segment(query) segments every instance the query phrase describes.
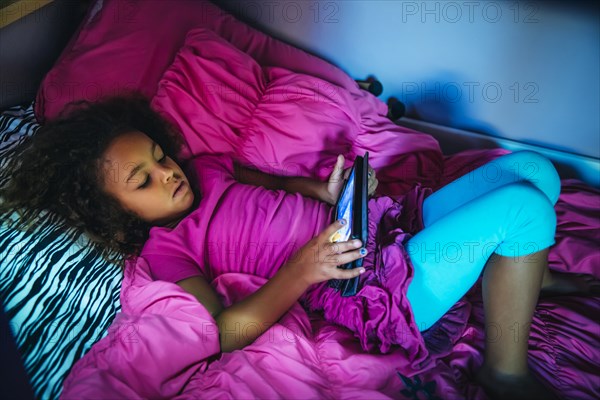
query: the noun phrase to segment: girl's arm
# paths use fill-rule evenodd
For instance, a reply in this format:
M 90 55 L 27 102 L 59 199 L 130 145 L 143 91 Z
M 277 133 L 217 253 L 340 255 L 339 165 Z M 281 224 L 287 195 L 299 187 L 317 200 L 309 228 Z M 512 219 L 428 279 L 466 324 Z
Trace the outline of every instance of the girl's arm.
M 287 177 L 270 175 L 257 170 L 251 169 L 236 163 L 234 165 L 234 175 L 237 181 L 241 183 L 264 187 L 271 190 L 284 190 L 291 193 L 299 193 L 305 196 L 313 198 L 322 201 L 329 202 L 327 195 L 327 186 L 326 182 L 322 182 L 314 179 L 303 177 Z
M 309 178 L 303 177 L 286 177 L 270 175 L 257 170 L 250 169 L 234 162 L 234 175 L 237 181 L 241 183 L 264 187 L 271 190 L 284 190 L 291 193 L 299 193 L 305 196 L 314 198 L 334 206 L 343 186 L 344 180 L 348 177 L 350 168 L 343 170 L 344 161 L 344 157 L 339 155 L 335 166 L 327 182 L 324 182 Z M 371 195 L 375 192 L 378 184 L 373 168 L 369 167 L 368 194 Z
M 331 279 L 349 279 L 359 275 L 365 269 L 343 270 L 336 267 L 365 256 L 366 251 L 361 255 L 358 249 L 361 245 L 360 241 L 355 241 L 332 243 L 328 239 L 343 225 L 337 220 L 317 236 L 312 239 L 293 256 L 266 284 L 245 299 L 226 308 L 222 307 L 213 288 L 201 277 L 190 278 L 177 282 L 182 288 L 195 296 L 211 313 L 215 319 L 219 329 L 219 338 L 222 352 L 229 352 L 242 348 L 251 343 L 278 320 L 298 299 L 310 285 Z

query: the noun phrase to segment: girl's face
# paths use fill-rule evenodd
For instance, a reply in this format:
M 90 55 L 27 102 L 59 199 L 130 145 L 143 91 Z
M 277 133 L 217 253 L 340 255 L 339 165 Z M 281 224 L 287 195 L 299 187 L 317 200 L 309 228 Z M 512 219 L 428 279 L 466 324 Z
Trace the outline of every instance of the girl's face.
M 104 190 L 118 200 L 125 209 L 135 214 L 151 224 L 163 226 L 175 226 L 189 211 L 195 199 L 188 180 L 179 166 L 170 158 L 165 155 L 161 147 L 141 131 L 132 131 L 118 137 L 111 142 L 101 158 L 104 174 Z

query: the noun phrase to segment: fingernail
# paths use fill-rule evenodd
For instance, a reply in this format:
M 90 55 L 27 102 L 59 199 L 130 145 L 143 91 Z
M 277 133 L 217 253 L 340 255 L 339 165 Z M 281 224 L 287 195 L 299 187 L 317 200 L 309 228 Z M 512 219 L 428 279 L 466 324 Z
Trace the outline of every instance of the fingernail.
M 359 240 L 354 240 L 353 243 L 353 245 L 358 246 L 362 245 L 361 241 Z
M 341 225 L 345 225 L 346 224 L 346 220 L 344 219 L 340 219 L 339 221 Z
M 365 248 L 361 248 L 360 250 L 360 254 L 363 255 L 363 256 L 367 254 L 367 250 Z
M 359 271 L 360 274 L 363 274 L 366 270 L 363 268 L 362 267 Z

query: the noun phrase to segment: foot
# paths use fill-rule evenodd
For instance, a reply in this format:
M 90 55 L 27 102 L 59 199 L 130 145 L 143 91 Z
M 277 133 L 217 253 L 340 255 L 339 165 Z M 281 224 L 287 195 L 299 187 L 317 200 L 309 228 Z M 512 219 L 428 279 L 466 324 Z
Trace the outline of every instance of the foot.
M 540 297 L 548 297 L 564 295 L 595 296 L 600 296 L 600 281 L 591 275 L 583 274 L 562 273 L 551 271 L 550 273 L 551 279 L 541 288 Z
M 536 399 L 555 400 L 559 399 L 551 390 L 546 387 L 529 371 L 523 375 L 509 375 L 498 372 L 484 365 L 478 372 L 475 378 L 476 382 L 482 387 L 488 397 L 493 400 L 503 400 L 507 399 L 516 400 L 532 400 Z

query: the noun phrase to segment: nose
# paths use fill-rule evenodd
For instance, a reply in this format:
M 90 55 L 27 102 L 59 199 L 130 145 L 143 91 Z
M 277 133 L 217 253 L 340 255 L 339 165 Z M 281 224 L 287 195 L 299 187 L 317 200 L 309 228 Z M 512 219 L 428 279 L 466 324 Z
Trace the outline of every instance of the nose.
M 174 170 L 168 166 L 158 164 L 158 170 L 159 178 L 160 176 L 162 182 L 166 183 L 173 178 L 174 172 Z

